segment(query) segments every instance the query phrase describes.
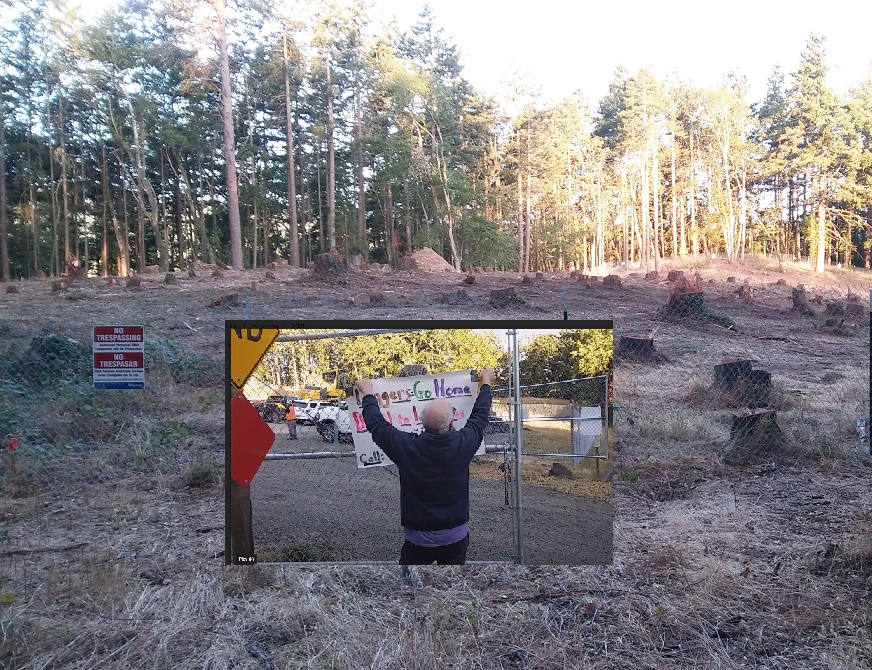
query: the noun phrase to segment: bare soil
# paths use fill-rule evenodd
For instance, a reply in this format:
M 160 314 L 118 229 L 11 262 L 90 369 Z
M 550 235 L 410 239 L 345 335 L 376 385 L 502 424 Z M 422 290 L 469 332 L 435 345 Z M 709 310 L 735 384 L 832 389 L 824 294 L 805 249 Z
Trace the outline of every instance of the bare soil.
M 592 287 L 555 274 L 521 287 L 519 275 L 483 274 L 467 287 L 471 305 L 445 306 L 441 296 L 455 292 L 464 276 L 454 273 L 363 273 L 324 279 L 299 270 L 233 272 L 163 284 L 162 277 L 144 277 L 141 290 L 106 285 L 102 279 L 75 281 L 67 292 L 52 294 L 49 281 L 23 281 L 18 294 L 0 294 L 0 338 L 4 347 L 25 341 L 47 324 L 87 343 L 96 321 L 144 323 L 150 335 L 172 338 L 195 350 L 220 355 L 223 320 L 233 318 L 560 318 L 564 288 L 571 318 L 615 318 L 617 331 L 651 336 L 668 361 L 656 364 L 617 362 L 615 377 L 614 555 L 612 565 L 571 568 L 498 566 L 415 570 L 407 583 L 397 566 L 223 568 L 223 492 L 219 485 L 191 490 L 175 476 L 133 476 L 113 484 L 71 486 L 76 477 L 18 498 L 4 487 L 0 500 L 0 666 L 11 668 L 264 668 L 263 656 L 279 668 L 784 668 L 861 670 L 872 666 L 872 467 L 858 446 L 855 421 L 868 416 L 868 323 L 850 324 L 838 333 L 825 330 L 824 302 L 856 293 L 866 297 L 871 284 L 868 273 L 834 270 L 819 278 L 803 268 L 749 261 L 742 265 L 702 264 L 699 268 L 709 308 L 730 317 L 735 327 L 660 319 L 656 310 L 668 297 L 667 282 L 622 274 L 623 288 Z M 706 394 L 713 367 L 727 356 L 748 356 L 773 374 L 780 424 L 796 453 L 789 464 L 726 467 L 718 460 L 734 412 Z M 513 285 L 527 303 L 499 311 L 488 306 L 489 290 Z M 801 283 L 822 301 L 809 316 L 792 311 L 791 288 Z M 352 304 L 351 298 L 377 289 L 385 293 L 384 305 Z M 755 291 L 751 303 L 733 296 L 746 278 Z M 205 305 L 233 292 L 240 296 L 212 309 Z

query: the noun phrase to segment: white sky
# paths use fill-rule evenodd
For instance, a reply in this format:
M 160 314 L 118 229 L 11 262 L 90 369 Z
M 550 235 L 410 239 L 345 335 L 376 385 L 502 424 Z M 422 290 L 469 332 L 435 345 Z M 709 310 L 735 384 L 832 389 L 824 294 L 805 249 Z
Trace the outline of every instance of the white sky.
M 595 105 L 607 91 L 616 66 L 623 65 L 632 71 L 647 65 L 661 78 L 676 71 L 680 78 L 700 86 L 718 85 L 729 70 L 737 69 L 748 77 L 751 103 L 763 97 L 767 79 L 777 63 L 787 74 L 795 70 L 810 31 L 825 35 L 831 86 L 842 95 L 866 78 L 872 64 L 871 4 L 860 0 L 832 0 L 812 3 L 808 0 L 735 0 L 728 2 L 706 2 L 702 0 L 628 0 L 613 2 L 574 2 L 570 0 L 538 0 L 526 4 L 504 0 L 430 0 L 435 19 L 460 48 L 467 78 L 480 90 L 497 96 L 513 71 L 526 71 L 542 85 L 543 98 L 558 99 L 578 89 Z M 387 20 L 395 14 L 402 28 L 412 25 L 423 3 L 413 0 L 374 0 L 377 19 Z M 81 0 L 89 11 L 106 7 L 113 0 Z

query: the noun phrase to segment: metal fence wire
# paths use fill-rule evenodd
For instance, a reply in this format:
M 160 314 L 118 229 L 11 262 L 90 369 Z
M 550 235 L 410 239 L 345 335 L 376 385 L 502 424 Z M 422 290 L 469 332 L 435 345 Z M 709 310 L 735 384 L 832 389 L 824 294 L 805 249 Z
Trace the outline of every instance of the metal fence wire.
M 274 429 L 276 440 L 251 485 L 252 524 L 257 561 L 343 562 L 382 561 L 395 563 L 402 539 L 399 474 L 395 466 L 359 469 L 354 458 L 353 427 L 343 396 L 358 375 L 340 369 L 330 370 L 328 381 L 301 370 L 300 351 L 289 354 L 300 340 L 275 344 L 242 390 Z M 522 388 L 521 422 L 529 450 L 520 462 L 524 486 L 519 506 L 516 451 L 515 408 L 511 386 L 511 339 L 503 335 L 502 354 L 496 361 L 492 353 L 470 348 L 461 360 L 428 360 L 426 373 L 437 374 L 462 369 L 498 368 L 491 419 L 485 433 L 486 455 L 477 456 L 470 466 L 471 544 L 468 557 L 471 562 L 517 562 L 525 552 L 537 563 L 573 563 L 608 562 L 611 547 L 611 501 L 601 501 L 596 514 L 603 531 L 590 535 L 597 548 L 566 542 L 566 536 L 582 537 L 591 521 L 591 510 L 576 504 L 585 493 L 581 486 L 585 459 L 608 458 L 607 407 L 607 376 Z M 322 341 L 322 348 L 348 361 L 336 348 L 350 347 L 357 351 L 373 351 L 385 346 L 377 334 Z M 386 376 L 400 376 L 407 359 L 396 358 L 379 372 Z M 523 546 L 519 541 L 520 533 L 530 524 L 536 526 Z M 295 421 L 285 420 L 288 406 L 295 406 Z M 593 556 L 605 553 L 609 556 L 595 562 Z

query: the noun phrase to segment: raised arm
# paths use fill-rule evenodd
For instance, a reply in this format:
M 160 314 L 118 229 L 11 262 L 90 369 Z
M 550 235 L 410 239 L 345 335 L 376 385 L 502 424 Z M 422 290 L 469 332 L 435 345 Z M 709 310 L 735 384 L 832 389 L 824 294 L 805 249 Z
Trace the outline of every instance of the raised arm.
M 460 432 L 468 434 L 473 439 L 477 450 L 483 438 L 484 431 L 488 424 L 489 420 L 492 401 L 491 385 L 493 380 L 494 370 L 489 368 L 481 371 L 480 376 L 481 384 L 478 396 L 468 419 L 466 423 Z
M 361 409 L 365 424 L 375 443 L 394 463 L 398 463 L 399 455 L 402 451 L 401 442 L 405 434 L 391 425 L 383 416 L 373 392 L 373 386 L 370 379 L 361 379 L 356 384 L 361 396 Z

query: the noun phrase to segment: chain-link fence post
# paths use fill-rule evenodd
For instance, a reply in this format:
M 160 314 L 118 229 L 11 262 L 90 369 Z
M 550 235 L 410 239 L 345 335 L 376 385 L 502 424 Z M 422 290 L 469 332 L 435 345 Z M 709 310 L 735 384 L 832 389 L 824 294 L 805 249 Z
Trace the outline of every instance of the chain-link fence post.
M 521 465 L 523 446 L 522 417 L 522 407 L 520 383 L 520 368 L 518 338 L 517 328 L 509 331 L 512 360 L 512 369 L 511 376 L 513 387 L 514 426 L 515 436 L 514 444 L 515 456 L 515 500 L 516 546 L 517 561 L 519 565 L 524 565 L 523 540 L 522 492 L 522 470 Z

